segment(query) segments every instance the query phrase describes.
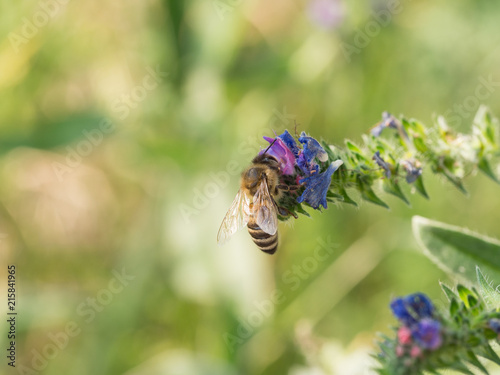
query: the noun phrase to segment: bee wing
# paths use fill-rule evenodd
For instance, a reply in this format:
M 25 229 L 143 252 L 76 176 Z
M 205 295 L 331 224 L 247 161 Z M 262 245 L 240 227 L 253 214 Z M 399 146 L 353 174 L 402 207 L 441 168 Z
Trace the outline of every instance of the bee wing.
M 217 236 L 217 241 L 220 246 L 227 241 L 231 236 L 248 223 L 250 215 L 250 209 L 251 199 L 240 189 L 225 216 L 223 220 Z
M 265 232 L 272 235 L 276 233 L 278 227 L 277 210 L 276 205 L 274 201 L 269 192 L 267 182 L 264 178 L 263 180 L 258 188 L 256 193 L 253 198 L 253 213 L 255 216 L 257 225 Z

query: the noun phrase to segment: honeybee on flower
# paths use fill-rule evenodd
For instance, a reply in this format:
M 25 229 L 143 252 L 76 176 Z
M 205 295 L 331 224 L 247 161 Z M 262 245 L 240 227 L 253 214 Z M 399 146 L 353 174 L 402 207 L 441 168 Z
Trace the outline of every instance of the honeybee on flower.
M 308 136 L 303 131 L 298 140 L 302 145 L 302 149 L 292 135 L 286 129 L 284 133 L 274 138 L 264 137 L 270 144 L 267 148 L 259 153 L 252 161 L 251 165 L 242 172 L 240 183 L 240 188 L 222 223 L 217 236 L 218 243 L 222 244 L 240 229 L 246 226 L 248 231 L 257 247 L 265 253 L 274 254 L 278 246 L 278 219 L 285 220 L 292 216 L 297 217 L 296 212 L 302 202 L 315 209 L 327 208 L 327 195 L 333 174 L 343 163 L 342 159 L 328 163 L 328 154 L 317 140 Z

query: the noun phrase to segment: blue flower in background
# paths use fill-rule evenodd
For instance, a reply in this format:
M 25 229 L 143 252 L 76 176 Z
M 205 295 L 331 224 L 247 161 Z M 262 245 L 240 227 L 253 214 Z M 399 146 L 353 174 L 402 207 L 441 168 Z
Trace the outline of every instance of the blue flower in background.
M 396 318 L 404 324 L 408 326 L 412 325 L 425 318 L 432 318 L 434 307 L 428 297 L 421 293 L 417 293 L 401 298 L 397 298 L 392 301 L 390 306 L 392 311 Z
M 300 203 L 305 202 L 315 209 L 319 209 L 320 204 L 325 208 L 327 208 L 327 203 L 326 196 L 330 186 L 333 173 L 344 163 L 340 160 L 336 161 L 331 163 L 327 170 L 321 174 L 316 173 L 299 181 L 300 184 L 305 183 L 305 189 L 301 196 L 296 201 Z
M 438 321 L 431 319 L 427 318 L 420 321 L 416 327 L 412 331 L 412 335 L 415 340 L 419 346 L 425 349 L 436 350 L 442 345 L 441 325 Z
M 371 134 L 376 137 L 379 137 L 384 129 L 387 128 L 391 128 L 396 129 L 403 133 L 403 134 L 407 139 L 408 137 L 400 122 L 392 115 L 390 113 L 385 111 L 382 115 L 382 121 L 379 122 L 376 126 L 371 129 Z
M 387 178 L 390 178 L 391 176 L 391 170 L 389 164 L 383 160 L 384 159 L 380 156 L 380 152 L 378 151 L 377 150 L 372 159 L 382 168 L 384 169 L 384 173 Z
M 402 167 L 406 170 L 407 174 L 406 176 L 406 180 L 408 183 L 412 183 L 416 181 L 418 177 L 422 174 L 422 168 L 421 168 L 417 166 L 415 161 L 411 160 L 405 160 L 401 162 Z
M 490 319 L 488 323 L 490 328 L 498 334 L 500 334 L 500 319 L 492 318 L 494 319 Z

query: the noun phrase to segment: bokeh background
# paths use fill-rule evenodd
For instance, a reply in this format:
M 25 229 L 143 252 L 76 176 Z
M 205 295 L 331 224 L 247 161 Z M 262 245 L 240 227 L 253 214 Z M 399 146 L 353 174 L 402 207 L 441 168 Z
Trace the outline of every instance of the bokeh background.
M 0 160 L 1 296 L 6 301 L 7 263 L 17 266 L 17 365 L 44 374 L 200 375 L 205 374 L 369 374 L 376 331 L 387 332 L 394 321 L 387 306 L 392 297 L 420 290 L 429 294 L 438 305 L 443 301 L 437 280 L 454 283 L 421 253 L 411 234 L 411 216 L 419 215 L 466 227 L 499 238 L 497 197 L 500 188 L 481 174 L 467 179 L 468 197 L 429 173 L 424 176 L 430 201 L 413 194 L 411 208 L 384 194 L 391 211 L 362 202 L 358 208 L 331 205 L 328 210 L 280 226 L 281 245 L 275 257 L 260 253 L 243 230 L 222 248 L 216 245 L 216 232 L 238 188 L 239 174 L 265 142 L 261 137 L 293 128 L 341 146 L 346 137 L 358 142 L 385 110 L 431 123 L 437 114 L 444 114 L 456 130 L 467 131 L 480 102 L 500 116 L 500 35 L 498 31 L 500 3 L 486 0 L 393 1 L 279 0 L 170 0 L 82 2 L 47 0 L 13 3 L 2 0 L 0 31 Z M 0 373 L 24 373 L 7 367 L 3 357 Z M 329 249 L 327 258 L 316 256 L 322 243 Z M 3 348 L 7 348 L 6 321 L 0 339 Z M 6 302 L 1 303 L 3 314 L 6 318 Z

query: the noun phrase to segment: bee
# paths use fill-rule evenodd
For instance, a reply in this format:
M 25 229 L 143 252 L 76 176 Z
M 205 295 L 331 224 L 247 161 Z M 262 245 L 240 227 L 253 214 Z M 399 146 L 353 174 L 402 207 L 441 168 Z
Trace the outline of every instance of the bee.
M 217 236 L 217 241 L 220 246 L 240 229 L 246 226 L 252 239 L 259 249 L 268 254 L 274 254 L 278 246 L 278 213 L 283 216 L 294 215 L 286 209 L 277 205 L 283 191 L 292 189 L 285 185 L 280 185 L 281 172 L 278 160 L 274 156 L 267 154 L 267 150 L 272 146 L 272 143 L 263 154 L 257 156 L 252 160 L 252 164 L 242 172 L 239 191 L 223 220 Z

